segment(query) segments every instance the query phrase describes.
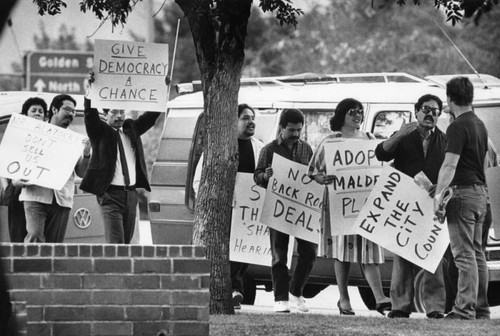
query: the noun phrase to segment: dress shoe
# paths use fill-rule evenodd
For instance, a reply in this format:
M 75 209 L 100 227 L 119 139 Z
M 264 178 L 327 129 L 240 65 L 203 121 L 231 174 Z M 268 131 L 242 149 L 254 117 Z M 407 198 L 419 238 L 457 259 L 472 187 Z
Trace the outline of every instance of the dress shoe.
M 409 318 L 410 314 L 399 310 L 392 310 L 388 315 L 389 318 Z
M 390 311 L 392 307 L 391 301 L 390 300 L 388 301 L 384 301 L 376 304 L 376 309 L 380 314 L 385 315 L 385 311 Z
M 453 312 L 450 312 L 449 314 L 444 317 L 444 319 L 451 320 L 466 320 L 469 318 L 466 318 L 466 317 Z
M 340 315 L 344 315 L 351 316 L 355 315 L 355 312 L 351 309 L 346 309 L 341 307 L 340 301 L 338 301 L 337 304 L 338 310 L 339 308 Z
M 427 313 L 427 318 L 432 319 L 440 319 L 444 318 L 444 314 L 440 312 L 436 311 L 434 311 L 432 312 L 428 314 Z

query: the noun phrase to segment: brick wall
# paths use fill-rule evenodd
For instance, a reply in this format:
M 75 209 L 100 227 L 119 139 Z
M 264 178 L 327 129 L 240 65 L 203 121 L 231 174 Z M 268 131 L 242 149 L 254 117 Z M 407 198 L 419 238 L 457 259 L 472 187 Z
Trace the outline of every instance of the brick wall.
M 208 335 L 209 273 L 209 265 L 202 247 L 184 246 L 93 245 L 63 244 L 0 244 L 12 301 L 25 303 L 27 315 L 25 324 L 28 335 L 44 336 L 97 335 L 161 335 L 161 331 L 166 335 Z

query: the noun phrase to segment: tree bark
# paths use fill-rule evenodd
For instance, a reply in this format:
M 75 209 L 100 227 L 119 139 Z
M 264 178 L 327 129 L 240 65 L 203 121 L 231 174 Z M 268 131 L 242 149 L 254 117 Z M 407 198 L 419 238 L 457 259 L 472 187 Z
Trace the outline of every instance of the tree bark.
M 251 0 L 221 0 L 217 1 L 199 0 L 175 0 L 188 19 L 194 42 L 203 87 L 205 118 L 207 138 L 200 187 L 196 205 L 193 236 L 194 244 L 205 246 L 207 257 L 211 261 L 210 284 L 210 314 L 234 314 L 231 298 L 231 284 L 229 262 L 229 239 L 231 220 L 233 194 L 238 160 L 237 135 L 237 116 L 238 94 L 244 55 L 244 48 L 248 19 L 250 15 Z

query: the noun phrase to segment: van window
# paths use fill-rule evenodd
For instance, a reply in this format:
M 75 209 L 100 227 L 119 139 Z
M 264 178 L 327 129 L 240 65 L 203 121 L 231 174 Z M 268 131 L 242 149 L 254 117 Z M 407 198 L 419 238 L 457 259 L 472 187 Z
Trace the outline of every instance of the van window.
M 308 143 L 314 149 L 318 146 L 321 141 L 327 136 L 333 132 L 330 129 L 330 119 L 334 114 L 334 110 L 301 109 L 305 116 L 305 125 L 302 132 L 302 139 Z
M 5 132 L 6 128 L 8 124 L 9 118 L 2 118 L 0 121 L 0 143 L 1 143 L 3 136 Z
M 375 117 L 371 132 L 379 139 L 386 139 L 390 137 L 393 133 L 399 130 L 402 125 L 410 121 L 411 115 L 411 111 L 382 111 L 377 113 Z
M 500 132 L 497 130 L 500 130 L 500 117 L 499 119 L 500 111 L 500 106 L 486 106 L 484 107 L 475 107 L 474 110 L 478 117 L 483 121 L 487 128 L 489 137 L 491 138 L 497 150 L 500 148 Z

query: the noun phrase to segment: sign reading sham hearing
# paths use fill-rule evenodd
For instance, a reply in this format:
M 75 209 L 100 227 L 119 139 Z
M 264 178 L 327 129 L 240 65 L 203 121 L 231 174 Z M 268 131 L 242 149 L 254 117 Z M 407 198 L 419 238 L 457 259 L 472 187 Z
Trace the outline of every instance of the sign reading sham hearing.
M 167 87 L 165 83 L 168 67 L 168 44 L 106 40 L 95 40 L 94 71 L 95 81 L 92 86 L 91 96 L 93 106 L 103 108 L 141 110 L 165 112 L 167 100 Z
M 273 170 L 273 175 L 269 180 L 261 218 L 261 222 L 279 231 L 317 244 L 319 240 L 321 212 L 323 200 L 323 187 L 310 178 L 307 173 L 308 167 L 299 163 L 294 162 L 274 153 L 272 166 Z
M 434 273 L 442 258 L 449 243 L 449 236 L 447 222 L 434 221 L 433 200 L 426 191 L 417 185 L 412 178 L 386 165 L 375 186 L 369 196 L 355 223 L 356 233 L 357 233 L 430 272 Z
M 84 136 L 71 130 L 66 129 L 19 114 L 13 114 L 7 127 L 0 146 L 0 175 L 7 178 L 27 180 L 32 184 L 59 190 L 65 185 L 83 151 Z
M 272 266 L 272 255 L 270 245 L 270 240 L 269 227 L 259 222 L 264 202 L 266 189 L 256 185 L 253 179 L 253 174 L 245 173 L 237 173 L 235 187 L 230 239 L 230 260 L 240 262 L 268 266 Z M 290 268 L 293 252 L 293 239 L 289 242 L 288 265 Z

